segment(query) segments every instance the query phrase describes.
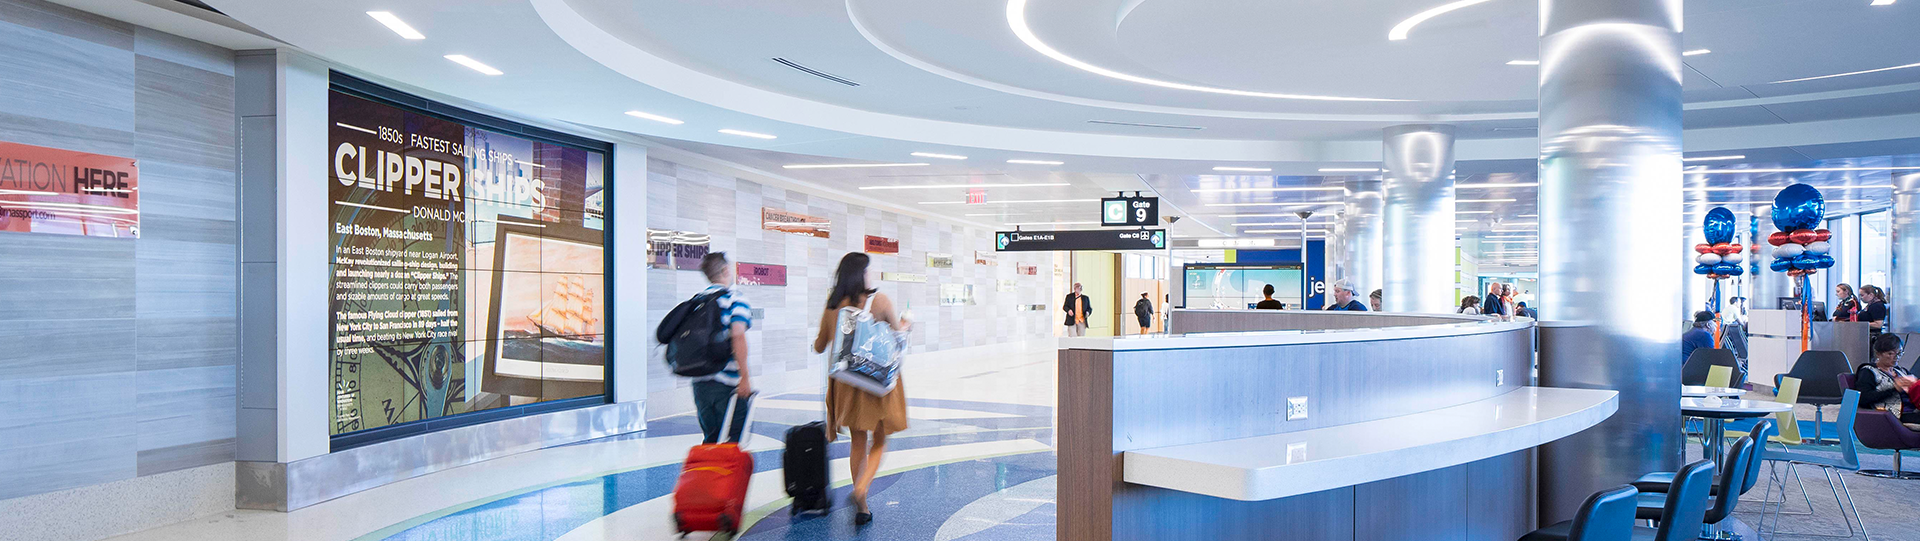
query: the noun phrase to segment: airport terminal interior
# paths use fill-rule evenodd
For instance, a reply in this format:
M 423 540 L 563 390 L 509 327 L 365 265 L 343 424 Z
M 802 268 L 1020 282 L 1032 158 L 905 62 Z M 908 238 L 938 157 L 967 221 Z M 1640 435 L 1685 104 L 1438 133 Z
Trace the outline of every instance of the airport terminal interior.
M 1920 541 L 1920 428 L 1920 250 L 1920 0 L 0 0 L 0 541 L 1040 541 L 1738 541 L 1836 539 Z

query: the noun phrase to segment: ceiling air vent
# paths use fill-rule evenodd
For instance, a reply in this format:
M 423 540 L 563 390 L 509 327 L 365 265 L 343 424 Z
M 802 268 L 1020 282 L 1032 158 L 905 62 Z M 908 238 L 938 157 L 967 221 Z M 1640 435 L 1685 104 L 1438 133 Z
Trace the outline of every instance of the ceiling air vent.
M 1087 123 L 1095 124 L 1153 128 L 1187 130 L 1201 130 L 1205 128 L 1194 126 L 1170 125 L 1100 120 L 1088 120 Z
M 805 73 L 840 84 L 856 87 L 861 85 L 859 83 L 837 76 L 817 70 L 784 58 L 776 57 L 771 59 L 776 62 Z

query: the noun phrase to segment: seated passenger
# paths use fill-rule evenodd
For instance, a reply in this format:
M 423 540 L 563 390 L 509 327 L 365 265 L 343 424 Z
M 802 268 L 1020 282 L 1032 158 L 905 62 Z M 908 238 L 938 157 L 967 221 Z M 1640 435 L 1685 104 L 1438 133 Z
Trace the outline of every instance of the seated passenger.
M 1904 349 L 1904 344 L 1897 334 L 1880 334 L 1872 343 L 1873 363 L 1862 363 L 1856 371 L 1853 390 L 1860 392 L 1859 407 L 1884 410 L 1898 414 L 1902 423 L 1920 423 L 1920 411 L 1916 411 L 1909 394 L 1916 380 L 1907 369 L 1895 365 Z
M 1696 349 L 1709 348 L 1714 348 L 1714 338 L 1709 327 L 1714 318 L 1714 312 L 1704 311 L 1697 311 L 1694 315 L 1692 328 L 1684 333 L 1682 337 L 1682 354 L 1681 359 L 1683 363 L 1689 358 Z

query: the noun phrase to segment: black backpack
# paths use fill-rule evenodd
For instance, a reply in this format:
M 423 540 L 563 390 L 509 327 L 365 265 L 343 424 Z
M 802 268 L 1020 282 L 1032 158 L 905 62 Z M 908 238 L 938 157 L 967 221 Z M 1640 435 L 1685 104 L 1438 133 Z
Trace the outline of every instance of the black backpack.
M 715 292 L 702 294 L 680 304 L 667 314 L 656 331 L 656 340 L 666 346 L 664 358 L 675 375 L 686 377 L 701 377 L 713 375 L 723 370 L 731 359 L 731 346 L 729 326 L 724 324 L 722 311 L 716 299 L 727 291 L 723 289 Z

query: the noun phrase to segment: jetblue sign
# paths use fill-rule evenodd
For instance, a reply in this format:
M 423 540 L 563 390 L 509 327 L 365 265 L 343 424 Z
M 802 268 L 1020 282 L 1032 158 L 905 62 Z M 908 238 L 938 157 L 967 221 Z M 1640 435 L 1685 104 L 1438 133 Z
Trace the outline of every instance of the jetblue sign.
M 1165 229 L 1141 229 L 1128 231 L 1110 230 L 1088 230 L 1036 232 L 1028 231 L 996 232 L 996 250 L 1004 252 L 1021 251 L 1096 250 L 1158 250 L 1166 248 L 1167 236 Z
M 1159 218 L 1157 211 L 1158 197 L 1102 198 L 1101 226 L 1117 226 L 1144 227 L 1156 225 Z

